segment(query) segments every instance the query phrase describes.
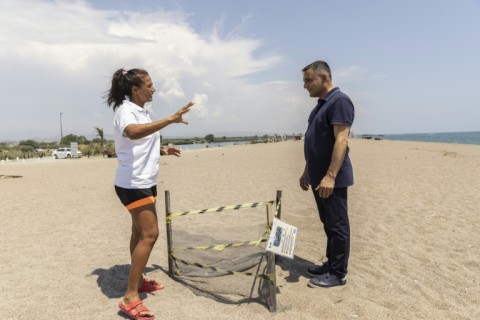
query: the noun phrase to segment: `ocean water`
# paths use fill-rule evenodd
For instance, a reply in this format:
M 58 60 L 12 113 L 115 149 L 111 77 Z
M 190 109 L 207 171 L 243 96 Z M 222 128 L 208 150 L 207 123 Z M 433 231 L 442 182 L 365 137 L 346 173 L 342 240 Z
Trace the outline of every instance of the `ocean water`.
M 428 133 L 406 134 L 386 134 L 379 137 L 385 140 L 394 140 L 413 141 L 436 142 L 446 143 L 469 144 L 473 144 L 480 145 L 480 131 L 476 131 L 472 132 L 460 132 L 438 133 Z

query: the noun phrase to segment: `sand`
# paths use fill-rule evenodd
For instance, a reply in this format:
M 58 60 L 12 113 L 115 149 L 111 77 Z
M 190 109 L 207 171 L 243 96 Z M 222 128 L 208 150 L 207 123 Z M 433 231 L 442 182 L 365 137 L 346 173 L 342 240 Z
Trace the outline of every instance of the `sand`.
M 351 254 L 347 285 L 328 289 L 309 288 L 304 268 L 324 259 L 325 239 L 312 194 L 299 189 L 298 179 L 303 169 L 303 141 L 297 141 L 185 151 L 181 158 L 161 157 L 158 207 L 161 234 L 146 269 L 147 276 L 165 284 L 167 289 L 154 294 L 142 294 L 145 304 L 161 319 L 480 319 L 480 238 L 478 229 L 480 218 L 480 146 L 432 143 L 353 139 L 350 143 L 356 183 L 349 191 L 351 230 Z M 117 159 L 85 158 L 77 160 L 38 160 L 0 163 L 0 249 L 0 319 L 123 319 L 118 313 L 117 305 L 124 287 L 129 266 L 128 250 L 130 218 L 116 197 L 112 184 Z M 299 228 L 294 260 L 283 259 L 277 267 L 278 301 L 283 308 L 274 314 L 259 303 L 228 304 L 195 295 L 191 290 L 168 277 L 164 217 L 164 190 L 170 190 L 173 212 L 274 199 L 277 189 L 283 192 L 283 220 Z M 224 232 L 219 221 L 218 234 Z M 18 174 L 22 178 L 6 178 Z

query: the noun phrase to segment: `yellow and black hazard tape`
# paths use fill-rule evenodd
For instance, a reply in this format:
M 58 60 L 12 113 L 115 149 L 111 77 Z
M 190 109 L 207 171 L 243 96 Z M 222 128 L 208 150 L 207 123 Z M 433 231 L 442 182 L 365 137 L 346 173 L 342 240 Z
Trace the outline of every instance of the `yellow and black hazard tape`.
M 275 275 L 271 274 L 257 274 L 250 272 L 231 271 L 207 265 L 203 265 L 198 263 L 190 263 L 184 260 L 178 258 L 173 254 L 171 254 L 172 259 L 176 262 L 180 262 L 186 265 L 195 266 L 199 268 L 208 269 L 214 271 L 225 273 L 231 275 L 237 275 L 252 276 L 266 280 L 271 281 L 275 281 Z M 180 271 L 176 270 L 176 275 L 181 275 Z
M 250 208 L 259 207 L 265 205 L 272 204 L 276 201 L 271 201 L 261 202 L 249 203 L 227 206 L 225 206 L 214 208 L 198 210 L 193 210 L 184 212 L 180 212 L 172 213 L 166 216 L 166 219 L 169 220 L 175 217 L 178 217 L 187 215 L 200 214 L 216 212 L 220 212 L 228 210 L 237 210 L 243 208 Z
M 270 233 L 270 227 L 267 227 L 267 229 L 260 239 L 236 243 L 221 244 L 206 246 L 198 246 L 194 247 L 188 246 L 181 247 L 183 246 L 171 248 L 175 251 L 176 250 L 204 250 L 204 251 L 208 250 L 221 251 L 227 248 L 233 247 L 237 247 L 253 245 L 257 246 L 261 243 L 267 241 Z

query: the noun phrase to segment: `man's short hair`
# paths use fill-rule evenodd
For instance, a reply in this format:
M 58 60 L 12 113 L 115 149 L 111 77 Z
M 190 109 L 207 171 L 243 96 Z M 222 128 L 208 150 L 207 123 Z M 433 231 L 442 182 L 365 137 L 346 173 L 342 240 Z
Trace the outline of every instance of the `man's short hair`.
M 329 66 L 325 61 L 319 60 L 318 60 L 306 66 L 302 69 L 302 72 L 306 72 L 307 70 L 311 69 L 316 73 L 314 74 L 319 75 L 321 72 L 322 71 L 326 72 L 330 80 L 332 80 L 332 78 L 331 71 Z

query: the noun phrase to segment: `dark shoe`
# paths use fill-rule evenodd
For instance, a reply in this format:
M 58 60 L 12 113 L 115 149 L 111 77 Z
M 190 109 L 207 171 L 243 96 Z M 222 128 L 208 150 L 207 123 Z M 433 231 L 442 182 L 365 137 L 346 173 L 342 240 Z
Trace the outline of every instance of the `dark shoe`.
M 328 262 L 326 262 L 319 266 L 317 265 L 313 266 L 315 267 L 308 268 L 307 267 L 306 272 L 309 276 L 313 277 L 317 277 L 327 273 L 330 271 L 329 268 Z
M 327 273 L 325 274 L 320 276 L 316 278 L 313 278 L 309 281 L 308 286 L 313 288 L 316 287 L 322 287 L 327 288 L 331 287 L 344 285 L 346 284 L 346 280 L 345 278 L 341 278 L 335 275 L 329 274 L 331 273 Z

